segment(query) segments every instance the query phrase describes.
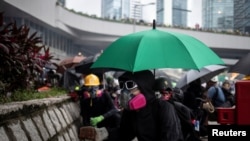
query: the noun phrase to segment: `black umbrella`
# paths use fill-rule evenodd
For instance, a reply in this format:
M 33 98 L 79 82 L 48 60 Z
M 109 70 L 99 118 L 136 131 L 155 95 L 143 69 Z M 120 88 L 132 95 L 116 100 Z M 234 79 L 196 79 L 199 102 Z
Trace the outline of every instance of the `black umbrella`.
M 77 74 L 73 68 L 69 68 L 67 69 L 66 69 L 63 75 L 63 87 L 69 90 L 74 88 L 75 86 L 80 85 L 80 81 L 82 78 L 82 74 L 78 73 Z
M 243 74 L 246 75 L 250 75 L 250 53 L 248 53 L 248 54 L 244 56 L 237 61 L 235 65 L 231 66 L 228 71 L 228 72 L 237 73 Z
M 88 57 L 83 60 L 77 65 L 75 66 L 75 70 L 77 73 L 88 74 L 92 73 L 97 74 L 102 74 L 109 71 L 120 71 L 119 69 L 111 68 L 91 68 L 92 64 L 96 61 L 101 54 L 102 53 L 98 53 L 98 54 L 91 56 Z
M 95 62 L 100 55 L 100 53 L 97 54 L 92 56 L 90 56 L 82 60 L 79 64 L 75 66 L 75 71 L 78 73 L 86 74 L 98 72 L 103 71 L 100 69 L 91 69 L 91 65 Z
M 222 65 L 209 65 L 204 67 L 199 70 L 191 70 L 187 71 L 185 75 L 182 76 L 179 80 L 176 85 L 176 87 L 181 88 L 184 90 L 190 83 L 198 79 L 202 80 L 201 81 L 201 83 L 205 83 L 209 81 L 210 79 L 219 74 L 225 71 L 226 71 L 227 67 Z
M 164 77 L 167 81 L 171 88 L 173 87 L 172 82 L 174 81 L 170 78 L 172 77 L 170 76 L 162 70 L 152 70 L 152 74 L 153 72 L 155 76 L 155 78 Z M 119 71 L 115 71 L 113 75 L 114 78 L 118 78 L 119 77 L 126 72 L 121 70 Z

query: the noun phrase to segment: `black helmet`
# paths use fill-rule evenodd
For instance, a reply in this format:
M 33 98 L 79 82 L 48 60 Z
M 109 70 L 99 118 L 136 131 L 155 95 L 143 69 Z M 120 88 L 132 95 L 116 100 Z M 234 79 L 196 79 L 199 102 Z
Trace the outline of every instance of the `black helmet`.
M 154 90 L 156 91 L 167 90 L 165 89 L 169 88 L 171 89 L 172 87 L 171 82 L 165 77 L 158 77 L 158 79 L 157 77 L 155 81 Z
M 173 97 L 176 101 L 181 102 L 183 102 L 184 98 L 184 96 L 183 92 L 180 88 L 176 87 L 173 89 Z

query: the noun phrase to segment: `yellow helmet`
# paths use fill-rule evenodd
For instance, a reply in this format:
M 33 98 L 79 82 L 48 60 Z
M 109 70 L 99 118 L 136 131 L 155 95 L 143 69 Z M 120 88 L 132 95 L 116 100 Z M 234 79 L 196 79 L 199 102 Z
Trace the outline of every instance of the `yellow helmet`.
M 100 83 L 99 79 L 96 75 L 92 74 L 87 75 L 84 79 L 84 85 L 87 86 L 96 86 L 100 85 Z

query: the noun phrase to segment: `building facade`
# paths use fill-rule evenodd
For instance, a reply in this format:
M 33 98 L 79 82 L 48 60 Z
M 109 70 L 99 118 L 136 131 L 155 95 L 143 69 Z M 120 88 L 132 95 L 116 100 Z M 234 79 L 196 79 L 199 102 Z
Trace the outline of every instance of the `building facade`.
M 102 0 L 102 7 L 101 12 L 102 10 L 101 16 L 102 18 L 114 20 L 131 19 L 141 20 L 142 18 L 142 10 L 141 1 L 139 0 Z
M 242 33 L 248 33 L 249 35 L 250 31 L 250 1 L 248 0 L 234 0 L 234 30 Z
M 14 16 L 7 13 L 5 14 L 4 15 L 4 21 L 6 24 L 14 22 L 16 22 L 18 28 L 19 27 L 23 25 L 26 25 L 30 30 L 29 34 L 31 35 L 36 32 L 36 35 L 41 38 L 42 43 L 46 45 L 46 46 L 50 48 L 51 52 L 59 52 L 56 54 L 52 54 L 57 58 L 64 58 L 64 57 L 66 54 L 71 55 L 73 56 L 78 54 L 78 52 L 82 52 L 81 48 L 82 47 L 74 43 L 74 39 L 63 32 L 42 22 L 39 22 L 35 20 L 28 18 L 23 18 Z
M 234 0 L 203 0 L 202 3 L 202 24 L 203 29 L 207 30 L 222 31 L 233 31 L 234 19 Z
M 156 20 L 158 25 L 174 26 L 185 27 L 187 26 L 187 12 L 191 12 L 187 9 L 187 0 L 157 0 L 156 11 Z
M 116 20 L 120 20 L 122 15 L 122 1 L 120 0 L 102 0 L 101 15 L 102 18 Z
M 2 1 L 0 0 L 0 11 L 4 11 L 5 22 L 16 19 L 16 22 L 20 25 L 25 24 L 31 28 L 32 33 L 37 32 L 42 38 L 43 43 L 47 46 L 49 46 L 53 56 L 62 59 L 69 56 L 74 56 L 80 52 L 85 56 L 94 55 L 109 46 L 114 41 L 118 39 L 119 37 L 133 33 L 133 24 L 125 24 L 122 22 L 111 22 L 107 20 L 99 19 L 88 16 L 84 16 L 80 13 L 75 12 L 62 6 L 57 0 L 50 0 L 36 1 L 32 0 L 18 1 L 14 0 Z M 156 27 L 160 30 L 178 32 L 192 36 L 200 40 L 208 45 L 212 49 L 222 58 L 223 58 L 227 64 L 234 64 L 235 60 L 245 55 L 249 52 L 249 47 L 250 41 L 249 36 L 241 36 L 230 34 L 224 34 L 208 32 L 198 32 L 193 30 L 189 30 L 177 28 Z M 142 31 L 150 29 L 151 25 L 136 25 L 136 31 Z

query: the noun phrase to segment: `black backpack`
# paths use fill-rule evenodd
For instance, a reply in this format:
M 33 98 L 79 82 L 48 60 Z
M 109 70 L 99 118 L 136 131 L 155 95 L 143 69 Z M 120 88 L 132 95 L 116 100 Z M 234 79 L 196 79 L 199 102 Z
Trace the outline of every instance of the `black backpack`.
M 191 121 L 192 114 L 190 110 L 189 112 L 189 108 L 184 105 L 183 104 L 179 102 L 171 101 L 170 103 L 174 105 L 177 114 L 180 120 L 182 130 L 184 141 L 200 141 L 200 140 L 197 136 L 194 129 L 194 126 Z M 190 117 L 187 117 L 189 116 L 185 113 L 190 113 Z M 183 111 L 184 110 L 186 111 Z
M 159 99 L 155 99 L 154 103 L 153 101 L 154 105 L 154 109 L 153 107 L 154 110 L 152 112 L 154 113 L 155 117 L 153 117 L 157 120 L 155 120 L 157 125 L 161 125 L 161 121 L 158 119 L 162 119 L 160 118 L 160 114 L 159 114 L 161 110 L 162 105 L 160 105 L 164 103 L 162 102 L 167 102 L 169 101 L 164 101 Z M 192 141 L 190 140 L 183 140 L 182 136 L 181 138 L 180 136 L 180 141 L 183 141 L 181 140 L 186 141 Z M 160 129 L 159 131 L 160 128 L 157 128 L 158 131 L 156 132 L 160 132 Z M 177 115 L 178 117 L 178 112 Z M 196 141 L 195 139 L 194 141 Z M 182 125 L 181 126 L 182 128 Z

